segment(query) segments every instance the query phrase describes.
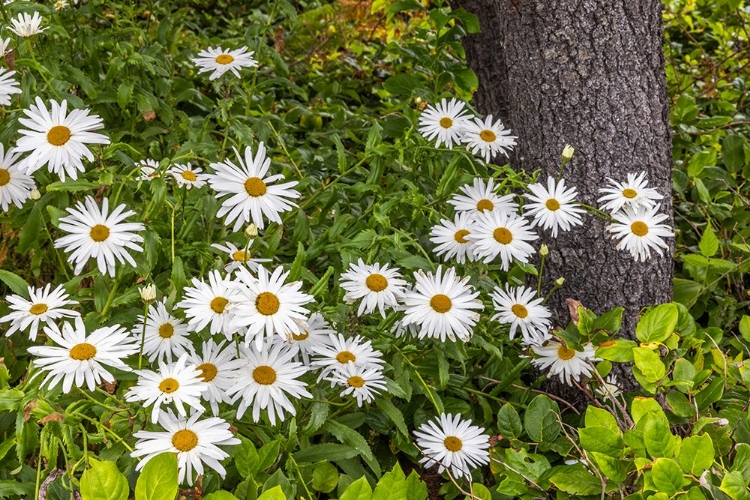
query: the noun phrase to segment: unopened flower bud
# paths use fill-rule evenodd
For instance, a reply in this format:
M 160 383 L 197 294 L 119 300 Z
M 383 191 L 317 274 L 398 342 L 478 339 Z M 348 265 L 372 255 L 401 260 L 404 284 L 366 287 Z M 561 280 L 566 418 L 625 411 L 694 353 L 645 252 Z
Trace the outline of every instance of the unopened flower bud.
M 41 198 L 41 194 L 39 190 L 37 189 L 32 189 L 30 193 L 30 198 L 33 200 L 38 200 Z
M 147 304 L 155 300 L 156 300 L 156 289 L 154 284 L 150 284 L 144 287 L 139 290 L 141 298 Z
M 554 284 L 559 287 L 563 285 L 565 281 L 564 277 L 561 277 L 556 280 L 555 280 Z
M 569 145 L 566 145 L 563 150 L 562 153 L 562 159 L 566 162 L 571 160 L 575 151 L 573 147 Z
M 721 418 L 717 419 L 717 424 L 720 426 L 725 426 L 729 424 L 729 420 L 725 418 Z
M 255 223 L 250 223 L 245 230 L 245 234 L 250 238 L 254 238 L 258 236 L 258 228 Z
M 546 257 L 549 253 L 549 249 L 547 245 L 546 244 L 542 244 L 540 248 L 539 252 L 542 257 Z

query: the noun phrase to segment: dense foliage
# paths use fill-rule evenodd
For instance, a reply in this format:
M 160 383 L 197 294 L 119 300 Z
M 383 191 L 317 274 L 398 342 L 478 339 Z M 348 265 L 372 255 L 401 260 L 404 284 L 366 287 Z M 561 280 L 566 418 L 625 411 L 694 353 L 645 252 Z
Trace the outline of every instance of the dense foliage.
M 595 369 L 576 383 L 591 404 L 580 409 L 542 390 L 543 379 L 531 374 L 531 351 L 492 318 L 494 287 L 536 282 L 542 269 L 526 263 L 447 262 L 478 291 L 485 311 L 466 342 L 398 334 L 402 311 L 358 315 L 358 304 L 347 303 L 339 278 L 358 260 L 398 267 L 410 283 L 413 271 L 435 272 L 441 262 L 429 231 L 453 210 L 448 201 L 475 178 L 494 179 L 501 194 L 521 194 L 535 176 L 485 162 L 462 147 L 436 147 L 416 131 L 421 111 L 447 96 L 469 101 L 478 81 L 463 61 L 462 35 L 479 29 L 475 18 L 442 2 L 286 2 L 187 1 L 112 2 L 89 0 L 55 10 L 50 3 L 14 2 L 0 7 L 4 27 L 21 12 L 40 12 L 45 31 L 30 37 L 12 36 L 4 67 L 15 69 L 21 92 L 2 108 L 0 139 L 6 150 L 18 142 L 25 112 L 38 96 L 101 116 L 110 144 L 92 147 L 95 157 L 76 179 L 62 178 L 42 167 L 33 174 L 40 196 L 0 213 L 0 297 L 28 296 L 28 286 L 64 285 L 89 332 L 119 324 L 140 342 L 139 319 L 153 302 L 141 293 L 147 284 L 175 315 L 185 319 L 185 289 L 226 264 L 228 255 L 216 243 L 268 260 L 269 270 L 282 266 L 314 301 L 308 307 L 348 338 L 360 335 L 382 354 L 385 388 L 363 405 L 313 372 L 302 377 L 311 396 L 294 401 L 296 411 L 274 421 L 222 402 L 219 412 L 237 441 L 225 446 L 224 477 L 210 466 L 195 482 L 180 481 L 174 453 L 161 453 L 137 471 L 136 433 L 155 429 L 150 406 L 126 398 L 139 379 L 135 371 L 113 370 L 117 383 L 49 390 L 30 350 L 52 342 L 41 328 L 36 339 L 20 330 L 2 338 L 0 359 L 0 498 L 97 499 L 206 498 L 210 500 L 300 498 L 368 499 L 601 497 L 620 498 L 750 498 L 750 369 L 743 361 L 750 351 L 750 281 L 750 151 L 746 96 L 750 11 L 740 0 L 670 0 L 665 7 L 665 48 L 674 133 L 675 301 L 643 311 L 634 340 L 619 338 L 620 308 L 597 316 L 580 306 L 555 335 L 572 352 L 596 348 Z M 282 223 L 235 231 L 217 215 L 222 202 L 210 186 L 186 188 L 169 173 L 176 164 L 212 172 L 214 164 L 256 151 L 263 142 L 271 160 L 270 172 L 297 182 L 298 207 L 281 214 Z M 133 253 L 136 266 L 118 262 L 113 276 L 101 271 L 93 260 L 78 274 L 56 241 L 65 235 L 66 210 L 89 197 L 134 211 L 127 221 L 142 223 L 143 253 Z M 470 480 L 423 466 L 414 431 L 441 414 L 461 415 L 483 429 L 489 440 L 489 465 L 475 468 Z M 232 50 L 247 45 L 260 65 L 212 80 L 190 60 L 216 45 Z M 607 375 L 616 363 L 630 363 L 641 391 L 623 394 Z M 159 369 L 159 364 L 135 353 L 126 360 L 130 368 Z M 140 160 L 156 159 L 151 176 L 143 179 Z M 195 347 L 212 337 L 207 330 L 193 333 Z M 0 301 L 0 318 L 11 313 L 10 300 Z

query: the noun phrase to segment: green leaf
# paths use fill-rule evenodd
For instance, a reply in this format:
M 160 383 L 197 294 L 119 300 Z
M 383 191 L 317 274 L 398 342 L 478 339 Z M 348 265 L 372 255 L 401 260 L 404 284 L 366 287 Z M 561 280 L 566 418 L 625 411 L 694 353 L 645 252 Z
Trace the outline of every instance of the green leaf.
M 402 413 L 393 403 L 390 399 L 391 398 L 383 397 L 377 399 L 377 405 L 391 420 L 395 425 L 399 432 L 404 436 L 409 436 L 409 432 Z
M 645 347 L 638 347 L 633 349 L 635 365 L 649 382 L 655 383 L 662 379 L 666 373 L 666 368 L 659 355 L 650 349 Z
M 729 497 L 735 500 L 747 500 L 750 496 L 746 483 L 741 473 L 737 472 L 728 472 L 724 477 L 719 488 L 722 492 L 726 493 Z
M 40 208 L 41 205 L 35 204 L 26 219 L 19 235 L 19 242 L 17 250 L 21 254 L 25 253 L 31 248 L 34 243 L 38 241 L 42 233 L 42 229 L 44 226 L 44 222 Z
M 620 430 L 616 420 L 610 412 L 606 410 L 592 406 L 588 406 L 585 415 L 585 426 L 588 427 L 601 426 L 615 432 L 619 435 L 620 434 Z
M 716 165 L 717 153 L 715 149 L 707 149 L 699 152 L 693 155 L 689 161 L 687 170 L 687 174 L 691 177 L 698 177 L 705 167 Z
M 666 340 L 673 334 L 678 322 L 679 313 L 676 304 L 668 303 L 656 306 L 650 309 L 639 321 L 636 327 L 636 336 L 640 341 L 645 343 L 662 342 Z
M 717 237 L 711 228 L 710 224 L 707 224 L 702 235 L 701 239 L 699 243 L 699 249 L 702 255 L 706 257 L 712 257 L 718 252 L 719 246 L 719 241 Z
M 259 467 L 260 460 L 255 446 L 250 440 L 244 437 L 240 436 L 241 444 L 233 448 L 235 464 L 240 475 L 245 478 L 254 474 L 260 470 Z
M 413 90 L 421 85 L 419 80 L 414 76 L 406 74 L 397 74 L 387 79 L 384 84 L 384 88 L 392 95 L 410 95 Z
M 750 316 L 744 314 L 739 323 L 739 331 L 741 335 L 746 341 L 750 342 Z
M 746 141 L 742 136 L 731 134 L 725 137 L 722 142 L 722 152 L 724 164 L 729 172 L 735 173 L 740 172 L 745 165 L 745 158 L 744 149 Z
M 402 500 L 406 499 L 407 484 L 405 476 L 397 462 L 392 471 L 383 475 L 376 486 L 372 496 L 372 500 Z
M 518 413 L 514 407 L 509 403 L 505 403 L 498 412 L 497 421 L 498 432 L 505 437 L 515 438 L 519 438 L 524 430 Z
M 665 415 L 652 412 L 647 414 L 643 418 L 643 438 L 646 449 L 652 457 L 673 457 L 676 446 L 675 438 L 671 433 L 669 425 Z
M 601 315 L 594 319 L 592 327 L 592 331 L 603 330 L 613 333 L 617 333 L 621 329 L 622 323 L 622 319 L 624 308 L 618 307 Z
M 5 498 L 8 496 L 15 495 L 24 498 L 32 498 L 34 493 L 35 485 L 33 481 L 23 483 L 12 480 L 0 480 L 0 498 Z
M 406 500 L 426 500 L 428 497 L 428 493 L 426 483 L 422 481 L 416 471 L 412 471 L 407 479 L 407 489 Z
M 329 420 L 323 427 L 324 430 L 332 434 L 344 444 L 356 449 L 362 456 L 370 460 L 374 460 L 375 458 L 367 442 L 360 433 L 345 425 L 333 420 Z
M 257 500 L 288 500 L 283 490 L 280 485 L 278 485 L 264 492 L 259 496 Z
M 724 385 L 725 381 L 724 377 L 715 377 L 710 384 L 695 394 L 695 401 L 700 412 L 706 409 L 712 404 L 719 401 L 722 397 L 724 389 Z
M 211 493 L 202 497 L 202 500 L 238 500 L 236 496 L 228 492 L 224 491 L 218 491 Z
M 684 477 L 681 468 L 675 460 L 668 458 L 658 458 L 654 463 L 651 472 L 651 477 L 654 484 L 660 491 L 665 493 L 670 496 L 681 489 Z
M 372 497 L 372 489 L 364 475 L 347 487 L 343 494 L 340 496 L 339 500 L 370 500 Z
M 622 461 L 608 455 L 597 452 L 590 452 L 591 456 L 593 457 L 601 472 L 611 481 L 620 483 L 624 481 L 627 476 L 627 473 Z
M 138 478 L 135 489 L 135 500 L 161 500 L 174 499 L 178 491 L 178 478 L 177 457 L 175 453 L 166 452 L 160 454 L 148 461 Z
M 624 447 L 624 444 L 619 434 L 619 430 L 616 432 L 606 427 L 598 426 L 588 426 L 579 430 L 580 445 L 587 451 L 593 451 L 614 457 L 619 457 Z
M 633 348 L 638 345 L 633 341 L 620 339 L 603 342 L 597 350 L 597 357 L 608 360 L 621 363 L 628 362 L 633 362 Z
M 300 450 L 294 453 L 294 457 L 297 462 L 315 462 L 323 460 L 327 460 L 334 461 L 347 459 L 358 455 L 360 453 L 355 449 L 346 445 L 331 443 L 326 443 L 322 444 L 316 444 Z
M 28 293 L 28 285 L 23 278 L 9 271 L 4 270 L 0 270 L 0 280 L 4 282 L 14 293 L 25 297 Z
M 126 477 L 120 472 L 116 463 L 111 461 L 102 461 L 90 459 L 91 468 L 84 471 L 80 480 L 80 492 L 83 500 L 127 500 L 129 493 L 129 486 Z
M 529 436 L 533 441 L 538 443 L 554 441 L 560 431 L 559 414 L 559 409 L 556 403 L 545 395 L 541 394 L 534 398 L 528 406 L 524 415 L 524 426 Z
M 277 458 L 278 458 L 280 446 L 280 442 L 278 439 L 263 445 L 258 451 L 259 464 L 258 465 L 258 471 L 264 471 L 271 467 L 275 463 Z
M 691 308 L 703 291 L 703 285 L 692 280 L 679 278 L 673 278 L 673 300 L 689 308 Z
M 692 474 L 698 477 L 714 463 L 714 449 L 711 437 L 707 434 L 702 435 L 689 437 L 684 439 L 681 445 L 679 453 L 677 458 L 680 466 L 684 472 Z
M 492 500 L 492 493 L 487 487 L 480 483 L 472 483 L 472 491 L 474 499 L 468 496 L 465 497 L 466 500 L 473 500 L 477 499 L 482 500 Z
M 735 447 L 736 453 L 732 464 L 731 471 L 736 471 L 741 473 L 745 481 L 750 480 L 750 444 L 744 443 L 738 443 Z
M 450 11 L 450 17 L 460 20 L 466 29 L 467 33 L 471 34 L 480 33 L 481 31 L 479 23 L 477 16 L 461 8 Z
M 99 184 L 81 179 L 74 180 L 69 179 L 64 182 L 60 181 L 56 181 L 49 184 L 45 187 L 46 191 L 51 192 L 57 191 L 64 192 L 77 192 L 82 191 L 95 190 L 99 188 Z
M 323 493 L 331 492 L 338 484 L 338 469 L 330 463 L 323 463 L 315 468 L 313 471 L 313 477 L 312 488 Z
M 601 493 L 602 489 L 601 481 L 588 471 L 580 464 L 580 463 L 567 466 L 558 466 L 553 469 L 555 472 L 550 476 L 549 481 L 562 491 L 572 495 L 597 495 Z

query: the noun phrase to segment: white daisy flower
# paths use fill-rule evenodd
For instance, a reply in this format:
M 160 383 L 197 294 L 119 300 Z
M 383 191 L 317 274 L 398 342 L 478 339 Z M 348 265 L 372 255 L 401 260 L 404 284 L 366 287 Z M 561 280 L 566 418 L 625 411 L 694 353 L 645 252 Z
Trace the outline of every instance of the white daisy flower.
M 463 125 L 463 131 L 462 142 L 467 143 L 467 149 L 470 149 L 473 155 L 479 153 L 488 164 L 499 152 L 507 156 L 509 152 L 515 146 L 517 137 L 510 135 L 510 130 L 505 129 L 501 121 L 493 123 L 491 114 L 483 122 L 481 118 L 476 117 L 472 120 L 468 120 Z
M 44 288 L 28 287 L 29 301 L 18 295 L 7 296 L 6 300 L 10 305 L 12 312 L 0 318 L 0 323 L 11 321 L 9 328 L 6 332 L 6 336 L 10 336 L 16 331 L 22 331 L 29 327 L 29 337 L 33 342 L 36 338 L 40 323 L 44 323 L 48 326 L 54 326 L 56 321 L 63 317 L 73 317 L 80 316 L 79 312 L 63 307 L 67 305 L 78 305 L 77 301 L 71 300 L 61 284 L 50 293 L 51 284 L 47 284 Z
M 69 5 L 66 0 L 56 0 L 54 4 L 54 10 L 57 11 L 69 6 Z
M 417 445 L 421 450 L 424 456 L 419 462 L 428 468 L 439 464 L 439 474 L 448 469 L 456 479 L 465 476 L 470 479 L 472 469 L 489 463 L 489 436 L 484 433 L 484 428 L 472 425 L 471 420 L 463 420 L 460 415 L 442 414 L 437 418 L 422 425 L 414 433 L 417 438 Z
M 608 210 L 612 213 L 616 213 L 624 207 L 629 207 L 636 209 L 641 206 L 650 208 L 657 204 L 663 197 L 656 189 L 647 187 L 646 172 L 643 171 L 638 174 L 631 173 L 627 174 L 627 181 L 622 183 L 616 181 L 610 178 L 608 180 L 610 184 L 608 187 L 599 189 L 599 193 L 607 193 L 596 201 L 601 202 L 607 202 L 601 206 L 602 210 Z
M 55 172 L 63 182 L 68 174 L 73 180 L 77 179 L 78 173 L 86 171 L 81 160 L 84 156 L 91 162 L 95 157 L 85 144 L 109 144 L 111 140 L 104 135 L 91 132 L 103 128 L 102 119 L 96 115 L 89 115 L 89 110 L 73 110 L 67 115 L 67 100 L 61 103 L 51 100 L 51 110 L 48 111 L 42 99 L 36 96 L 36 104 L 23 111 L 28 118 L 18 118 L 19 122 L 27 128 L 18 131 L 23 137 L 18 139 L 16 148 L 17 152 L 32 152 L 23 160 L 27 172 L 31 174 L 46 164 L 49 172 Z
M 464 194 L 456 194 L 448 203 L 454 205 L 456 212 L 469 212 L 472 217 L 487 211 L 516 212 L 518 209 L 518 204 L 512 201 L 515 195 L 498 196 L 495 192 L 494 180 L 491 177 L 486 184 L 482 178 L 475 178 L 472 185 L 464 185 L 460 189 Z
M 315 348 L 330 347 L 330 335 L 336 333 L 320 313 L 313 313 L 305 323 L 301 325 L 299 332 L 290 332 L 286 341 L 291 349 L 296 352 L 295 357 L 298 361 L 300 355 L 305 366 L 310 366 L 310 356 L 314 354 Z
M 272 262 L 272 259 L 256 258 L 252 258 L 250 252 L 244 249 L 239 248 L 230 242 L 226 242 L 224 246 L 217 244 L 212 244 L 213 247 L 226 253 L 231 260 L 223 269 L 227 272 L 232 272 L 239 268 L 245 266 L 249 267 L 250 271 L 257 273 L 260 264 Z
M 259 351 L 253 346 L 242 346 L 240 358 L 244 362 L 243 367 L 239 369 L 235 385 L 228 389 L 227 394 L 233 397 L 233 403 L 240 402 L 237 408 L 237 418 L 240 419 L 247 409 L 251 407 L 253 422 L 259 422 L 261 410 L 266 410 L 271 425 L 276 426 L 276 420 L 283 421 L 285 411 L 296 416 L 296 410 L 290 399 L 311 398 L 312 396 L 306 389 L 306 383 L 297 379 L 307 373 L 307 368 L 301 363 L 293 361 L 294 352 L 282 344 L 269 345 L 264 343 Z
M 491 318 L 502 324 L 510 324 L 509 339 L 515 338 L 516 330 L 520 327 L 524 341 L 528 344 L 540 344 L 549 338 L 548 331 L 551 326 L 550 320 L 551 314 L 548 308 L 542 305 L 543 298 L 536 298 L 536 291 L 531 288 L 506 286 L 506 290 L 497 286 L 491 296 L 496 312 Z
M 202 398 L 210 403 L 213 414 L 218 416 L 220 402 L 231 403 L 231 399 L 225 392 L 235 384 L 237 377 L 237 370 L 243 366 L 245 362 L 241 359 L 237 359 L 235 354 L 236 350 L 234 345 L 230 344 L 224 348 L 226 341 L 222 340 L 218 345 L 212 340 L 202 342 L 201 355 L 193 353 L 190 358 L 190 362 L 195 365 L 200 372 L 202 380 L 208 384 L 208 390 L 202 394 Z
M 351 395 L 356 398 L 358 407 L 362 407 L 363 403 L 374 401 L 376 395 L 386 390 L 386 384 L 381 367 L 372 367 L 368 368 L 349 363 L 333 371 L 326 380 L 345 388 L 340 394 L 342 398 L 347 395 Z
M 531 350 L 539 357 L 531 360 L 532 364 L 543 370 L 549 369 L 550 375 L 556 375 L 568 385 L 572 386 L 571 378 L 577 382 L 580 381 L 581 376 L 590 376 L 592 368 L 586 361 L 597 361 L 600 359 L 595 357 L 595 348 L 590 344 L 585 344 L 583 352 L 567 348 L 563 343 L 552 340 L 542 345 L 532 345 Z
M 546 189 L 539 183 L 527 185 L 531 193 L 523 195 L 532 202 L 524 205 L 525 215 L 535 217 L 532 225 L 539 224 L 545 229 L 551 229 L 552 237 L 556 237 L 559 229 L 563 231 L 569 231 L 573 226 L 582 225 L 581 214 L 585 212 L 573 201 L 577 195 L 576 187 L 565 190 L 565 180 L 561 179 L 557 186 L 554 178 L 549 176 Z
M 248 51 L 248 47 L 244 46 L 232 51 L 222 49 L 221 47 L 211 48 L 199 52 L 198 57 L 190 59 L 200 68 L 199 73 L 213 71 L 209 78 L 210 81 L 220 78 L 225 72 L 230 71 L 240 79 L 239 69 L 258 66 L 258 61 L 253 58 L 254 51 Z
M 223 333 L 229 340 L 235 331 L 230 325 L 233 315 L 232 306 L 244 298 L 229 276 L 223 279 L 219 271 L 214 270 L 209 273 L 209 283 L 193 278 L 192 282 L 193 286 L 184 288 L 184 299 L 175 305 L 184 310 L 185 314 L 189 319 L 187 328 L 192 331 L 199 331 L 208 326 L 211 334 Z
M 382 266 L 378 263 L 366 265 L 360 257 L 357 264 L 351 263 L 348 270 L 340 275 L 340 285 L 346 292 L 343 299 L 349 303 L 361 299 L 357 314 L 361 317 L 363 313 L 369 314 L 378 309 L 382 317 L 386 316 L 385 309 L 395 309 L 398 305 L 399 298 L 403 295 L 406 281 L 402 279 L 398 268 L 388 269 L 388 263 Z
M 40 28 L 43 19 L 38 12 L 34 12 L 33 16 L 25 12 L 19 14 L 15 19 L 11 19 L 12 27 L 9 28 L 13 33 L 21 37 L 30 37 L 39 33 L 40 33 L 48 28 Z
M 453 98 L 449 102 L 445 97 L 436 105 L 429 106 L 420 114 L 418 129 L 420 133 L 426 140 L 431 141 L 437 138 L 435 146 L 438 149 L 443 142 L 451 150 L 454 144 L 461 144 L 461 139 L 462 127 L 470 117 L 467 113 L 464 102 Z
M 306 322 L 309 312 L 304 305 L 314 301 L 313 296 L 300 291 L 303 282 L 299 281 L 286 284 L 284 282 L 290 273 L 279 266 L 271 275 L 264 267 L 259 267 L 257 279 L 246 268 L 241 268 L 236 271 L 237 282 L 245 287 L 242 288 L 244 296 L 236 308 L 232 326 L 237 327 L 246 327 L 245 346 L 254 340 L 259 351 L 265 338 L 271 340 L 275 334 L 286 340 L 290 333 L 300 333 L 301 327 L 298 322 Z
M 476 260 L 473 250 L 473 243 L 467 237 L 471 232 L 470 228 L 473 215 L 469 212 L 457 212 L 452 223 L 449 219 L 441 219 L 441 223 L 432 227 L 430 234 L 430 240 L 438 246 L 434 249 L 436 255 L 440 256 L 444 260 L 455 258 L 458 263 L 463 264 L 467 260 L 472 261 Z
M 239 162 L 239 167 L 227 159 L 220 163 L 212 163 L 211 168 L 216 172 L 207 176 L 211 186 L 217 193 L 217 199 L 227 196 L 218 212 L 217 218 L 226 215 L 225 225 L 229 226 L 234 222 L 233 231 L 238 231 L 245 223 L 252 222 L 260 229 L 265 229 L 264 216 L 275 223 L 281 223 L 280 213 L 289 211 L 297 205 L 289 200 L 299 198 L 301 193 L 291 188 L 297 185 L 297 181 L 273 185 L 285 177 L 281 174 L 266 176 L 271 165 L 271 159 L 266 157 L 266 149 L 264 143 L 260 141 L 257 153 L 254 158 L 250 147 L 246 147 L 244 162 L 237 149 L 233 148 Z
M 200 402 L 202 394 L 208 390 L 208 384 L 203 380 L 202 373 L 195 365 L 187 364 L 189 353 L 185 353 L 174 363 L 169 365 L 159 360 L 159 371 L 139 370 L 134 371 L 139 375 L 137 384 L 126 393 L 125 400 L 129 402 L 142 402 L 142 406 L 145 408 L 153 405 L 151 416 L 152 423 L 156 423 L 161 413 L 161 404 L 167 405 L 173 403 L 180 415 L 187 416 L 184 405 L 188 405 L 196 411 L 202 413 L 204 409 Z
M 87 335 L 81 316 L 76 316 L 74 326 L 67 322 L 63 323 L 61 331 L 54 323 L 44 328 L 47 337 L 59 346 L 34 346 L 28 348 L 28 352 L 34 356 L 33 364 L 48 373 L 42 384 L 48 384 L 50 391 L 62 381 L 62 391 L 67 394 L 73 386 L 83 387 L 84 383 L 90 391 L 95 390 L 96 385 L 102 382 L 114 383 L 116 379 L 104 366 L 126 371 L 131 371 L 122 359 L 138 352 L 138 346 L 125 329 L 117 325 L 99 328 Z
M 147 158 L 147 159 L 139 161 L 134 165 L 140 167 L 140 174 L 136 180 L 141 181 L 150 181 L 161 176 L 158 172 L 159 166 L 159 162 L 151 158 Z
M 351 364 L 364 368 L 380 367 L 384 362 L 382 358 L 382 353 L 372 348 L 371 342 L 358 335 L 349 339 L 340 334 L 329 334 L 329 345 L 320 345 L 311 347 L 313 351 L 317 356 L 312 363 L 313 367 L 322 369 L 317 381 L 323 379 L 332 372 Z
M 133 435 L 138 439 L 131 457 L 145 457 L 136 465 L 136 470 L 141 470 L 149 460 L 162 453 L 176 453 L 178 465 L 178 482 L 193 485 L 195 471 L 199 476 L 204 474 L 203 463 L 217 472 L 223 479 L 227 473 L 219 461 L 229 457 L 228 453 L 218 447 L 242 443 L 233 434 L 228 423 L 219 417 L 210 417 L 199 421 L 201 413 L 195 413 L 189 417 L 177 417 L 170 413 L 163 413 L 159 419 L 159 423 L 166 431 L 160 432 L 140 430 Z
M 468 341 L 480 316 L 475 310 L 481 310 L 485 308 L 478 298 L 479 292 L 475 292 L 472 286 L 467 284 L 471 277 L 459 279 L 454 268 L 448 268 L 443 274 L 443 267 L 439 266 L 436 274 L 426 273 L 420 270 L 414 273 L 416 283 L 413 289 L 405 294 L 404 301 L 405 316 L 402 322 L 406 325 L 413 323 L 420 325 L 419 338 L 436 338 L 442 341 L 459 339 L 464 342 Z
M 179 187 L 184 187 L 189 190 L 192 188 L 200 188 L 206 185 L 207 179 L 208 179 L 207 174 L 202 174 L 203 170 L 198 167 L 193 167 L 191 163 L 187 163 L 187 165 L 176 164 L 171 166 L 167 171 L 168 174 L 172 175 Z
M 74 208 L 65 208 L 70 215 L 59 219 L 59 229 L 70 234 L 56 240 L 54 246 L 70 254 L 68 261 L 75 266 L 74 273 L 79 275 L 88 260 L 96 259 L 99 272 L 115 277 L 115 259 L 121 263 L 126 261 L 133 267 L 138 266 L 126 249 L 143 252 L 143 248 L 138 243 L 143 243 L 143 238 L 133 232 L 144 230 L 144 224 L 122 222 L 128 217 L 136 213 L 131 210 L 125 211 L 127 205 L 121 204 L 109 214 L 109 205 L 108 198 L 103 198 L 101 211 L 92 196 L 86 196 L 85 205 L 79 201 Z
M 623 249 L 629 251 L 636 261 L 645 261 L 650 258 L 652 249 L 661 256 L 663 255 L 662 249 L 669 249 L 663 238 L 673 237 L 674 233 L 668 225 L 659 223 L 669 218 L 667 214 L 659 214 L 660 204 L 652 207 L 640 206 L 635 209 L 627 207 L 611 215 L 617 221 L 607 226 L 607 231 L 613 233 L 611 238 L 620 240 L 616 246 L 618 250 Z
M 8 38 L 4 39 L 0 38 L 0 57 L 3 57 L 11 51 L 13 49 L 9 49 L 10 42 L 10 38 Z
M 528 221 L 514 213 L 496 211 L 483 213 L 475 218 L 472 234 L 467 235 L 467 239 L 474 242 L 474 253 L 478 259 L 482 259 L 486 263 L 491 263 L 500 254 L 502 270 L 508 272 L 513 260 L 526 263 L 530 255 L 534 253 L 534 248 L 527 242 L 536 240 L 538 236 L 532 231 Z
M 32 190 L 36 188 L 34 180 L 25 170 L 18 161 L 19 153 L 11 148 L 5 153 L 4 146 L 0 143 L 0 206 L 3 211 L 8 211 L 11 203 L 20 209 L 26 200 L 30 198 Z
M 15 71 L 7 71 L 0 69 L 0 105 L 11 105 L 11 95 L 18 94 L 22 92 L 14 78 Z
M 170 314 L 163 301 L 149 306 L 145 326 L 145 333 L 143 349 L 143 353 L 148 356 L 149 362 L 165 360 L 168 364 L 172 362 L 174 357 L 178 357 L 192 349 L 192 343 L 188 336 L 188 328 L 183 322 Z M 144 331 L 144 316 L 138 315 L 138 322 L 131 331 L 134 337 L 141 338 Z
M 596 388 L 594 392 L 604 401 L 611 400 L 612 397 L 617 398 L 622 392 L 618 383 L 617 377 L 615 374 L 611 374 L 604 380 L 604 384 Z

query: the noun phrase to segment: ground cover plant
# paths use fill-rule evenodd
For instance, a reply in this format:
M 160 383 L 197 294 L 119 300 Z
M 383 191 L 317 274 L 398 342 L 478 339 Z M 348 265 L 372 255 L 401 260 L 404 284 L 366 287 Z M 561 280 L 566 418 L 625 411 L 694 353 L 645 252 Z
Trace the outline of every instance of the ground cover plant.
M 473 15 L 442 2 L 115 2 L 70 0 L 53 3 L 14 1 L 2 6 L 0 194 L 0 358 L 0 497 L 60 499 L 509 498 L 749 498 L 750 473 L 749 370 L 744 361 L 750 344 L 747 285 L 750 151 L 745 134 L 746 8 L 736 1 L 670 1 L 665 9 L 666 51 L 674 130 L 675 194 L 655 191 L 641 172 L 628 172 L 602 186 L 596 206 L 581 203 L 565 166 L 577 158 L 574 145 L 561 151 L 559 176 L 543 178 L 501 165 L 517 139 L 499 120 L 475 113 L 470 101 L 478 80 L 466 66 L 460 37 L 478 27 Z M 537 237 L 575 230 L 595 216 L 608 220 L 606 237 L 626 261 L 647 260 L 676 247 L 675 301 L 643 310 L 633 340 L 620 335 L 622 308 L 597 314 L 572 302 L 569 324 L 555 325 L 544 302 L 564 284 L 562 275 L 549 290 L 541 286 L 549 250 Z M 576 387 L 589 403 L 577 406 L 545 390 L 545 378 Z M 639 389 L 627 392 L 611 371 L 624 363 Z M 661 200 L 675 199 L 675 228 L 665 223 Z

